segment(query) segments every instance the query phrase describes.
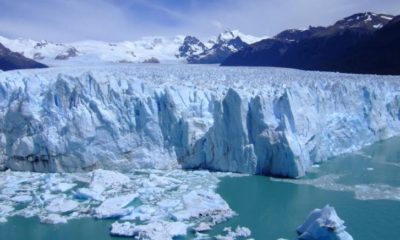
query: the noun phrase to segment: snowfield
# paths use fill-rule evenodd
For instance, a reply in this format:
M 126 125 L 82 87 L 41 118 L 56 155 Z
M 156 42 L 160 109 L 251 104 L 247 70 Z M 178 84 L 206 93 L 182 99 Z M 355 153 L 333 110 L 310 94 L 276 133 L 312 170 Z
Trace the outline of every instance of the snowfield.
M 135 169 L 151 168 L 156 169 L 202 169 L 290 177 L 301 177 L 314 164 L 339 154 L 359 149 L 363 146 L 400 134 L 400 77 L 326 73 L 270 68 L 234 68 L 192 65 L 141 65 L 125 64 L 94 67 L 64 67 L 39 70 L 0 72 L 0 167 L 14 170 L 48 172 L 81 172 L 99 168 L 129 172 Z M 79 194 L 99 198 L 96 189 L 82 190 Z

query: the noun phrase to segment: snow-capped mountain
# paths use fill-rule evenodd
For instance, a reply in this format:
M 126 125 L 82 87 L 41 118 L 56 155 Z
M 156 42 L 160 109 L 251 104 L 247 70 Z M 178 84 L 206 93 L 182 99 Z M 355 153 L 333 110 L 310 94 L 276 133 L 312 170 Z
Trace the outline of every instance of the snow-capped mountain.
M 365 12 L 352 15 L 338 21 L 334 24 L 330 26 L 326 27 L 315 27 L 311 26 L 307 29 L 302 30 L 300 29 L 291 29 L 285 30 L 276 35 L 274 38 L 281 40 L 298 41 L 309 38 L 315 36 L 322 36 L 334 34 L 334 33 L 348 29 L 351 30 L 355 30 L 374 31 L 381 28 L 393 19 L 393 15 L 370 13 L 372 12 Z
M 179 49 L 179 57 L 183 57 L 186 58 L 194 55 L 198 55 L 201 54 L 206 51 L 207 48 L 205 44 L 201 42 L 198 38 L 191 36 L 186 36 L 183 43 Z
M 343 28 L 341 29 L 348 28 L 365 28 L 370 30 L 382 28 L 384 25 L 394 18 L 394 16 L 386 14 L 379 14 L 370 12 L 367 12 L 363 13 L 359 13 L 345 18 L 336 22 L 333 26 L 336 27 Z
M 166 37 L 144 37 L 135 41 L 128 41 L 112 43 L 99 41 L 82 41 L 70 43 L 56 43 L 44 40 L 38 41 L 27 39 L 9 39 L 4 37 L 0 37 L 0 42 L 6 47 L 27 57 L 51 66 L 64 65 L 70 65 L 84 63 L 97 63 L 110 62 L 125 63 L 130 62 L 135 63 L 146 62 L 177 63 L 206 63 L 215 62 L 220 63 L 227 55 L 240 49 L 244 46 L 260 39 L 256 37 L 244 34 L 236 30 L 233 31 L 227 30 L 217 37 L 209 39 L 204 43 L 197 38 L 192 36 L 178 36 L 170 38 Z M 194 62 L 192 59 L 198 59 Z M 211 61 L 206 59 L 214 59 Z
M 175 55 L 183 41 L 184 37 L 178 36 L 174 38 L 156 37 L 148 37 L 135 41 L 129 41 L 113 43 L 98 41 L 84 41 L 69 43 L 55 43 L 47 41 L 36 41 L 28 39 L 8 39 L 0 36 L 0 42 L 12 50 L 20 53 L 26 57 L 42 62 L 51 66 L 67 64 L 83 63 L 116 62 L 143 62 L 149 59 L 155 58 L 164 62 L 175 61 L 179 61 Z
M 255 41 L 257 41 L 255 37 L 245 35 L 240 32 L 236 30 L 235 31 L 227 30 L 222 33 L 214 40 L 212 39 L 208 41 L 208 47 L 202 52 L 198 54 L 193 54 L 187 57 L 187 61 L 190 63 L 220 63 L 224 61 L 228 56 L 247 46 Z

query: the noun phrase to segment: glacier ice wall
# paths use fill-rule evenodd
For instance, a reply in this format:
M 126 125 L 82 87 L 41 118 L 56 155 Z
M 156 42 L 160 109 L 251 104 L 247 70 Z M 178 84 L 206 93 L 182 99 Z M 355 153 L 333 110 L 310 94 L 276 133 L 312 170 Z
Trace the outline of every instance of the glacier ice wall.
M 291 177 L 303 176 L 311 165 L 342 153 L 358 149 L 365 145 L 400 134 L 400 77 L 307 72 L 295 70 L 268 68 L 224 68 L 213 66 L 196 66 L 164 65 L 159 66 L 135 65 L 125 66 L 108 66 L 14 71 L 0 73 L 0 168 L 18 170 L 53 172 L 64 171 L 85 171 L 100 167 L 125 171 L 138 168 L 169 169 L 173 168 L 202 169 Z

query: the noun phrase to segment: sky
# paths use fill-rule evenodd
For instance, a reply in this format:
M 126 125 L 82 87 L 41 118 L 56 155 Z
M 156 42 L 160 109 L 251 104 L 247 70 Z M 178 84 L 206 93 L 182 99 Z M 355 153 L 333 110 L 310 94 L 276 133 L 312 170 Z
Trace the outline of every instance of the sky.
M 356 13 L 369 11 L 396 15 L 400 14 L 400 0 L 394 0 L 0 0 L 0 35 L 11 38 L 29 38 L 37 40 L 43 39 L 61 42 L 67 42 L 92 39 L 91 40 L 115 41 L 134 40 L 144 36 L 161 36 L 192 35 L 202 38 L 213 36 L 226 29 L 238 29 L 244 33 L 259 36 L 272 36 L 285 29 L 292 28 L 298 28 L 303 29 L 309 26 L 324 26 L 332 24 L 337 20 Z

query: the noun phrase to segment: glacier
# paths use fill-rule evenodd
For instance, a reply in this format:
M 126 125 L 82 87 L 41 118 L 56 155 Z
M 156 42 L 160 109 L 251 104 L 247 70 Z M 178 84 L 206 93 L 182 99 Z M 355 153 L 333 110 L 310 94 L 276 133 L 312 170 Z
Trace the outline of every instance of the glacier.
M 304 176 L 313 164 L 321 162 L 340 154 L 357 150 L 366 145 L 398 135 L 400 131 L 400 78 L 393 76 L 358 75 L 304 71 L 274 68 L 233 68 L 208 65 L 111 65 L 107 66 L 57 67 L 49 69 L 0 72 L 0 168 L 22 171 L 53 172 L 85 172 L 100 168 L 128 172 L 138 169 L 203 169 L 294 178 Z M 95 199 L 99 197 L 98 188 L 80 189 L 80 195 Z

